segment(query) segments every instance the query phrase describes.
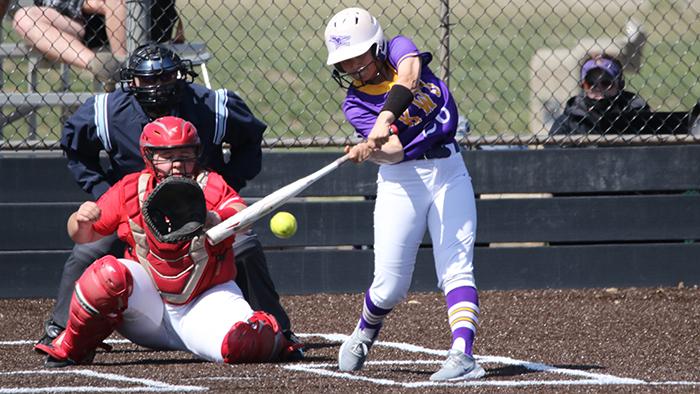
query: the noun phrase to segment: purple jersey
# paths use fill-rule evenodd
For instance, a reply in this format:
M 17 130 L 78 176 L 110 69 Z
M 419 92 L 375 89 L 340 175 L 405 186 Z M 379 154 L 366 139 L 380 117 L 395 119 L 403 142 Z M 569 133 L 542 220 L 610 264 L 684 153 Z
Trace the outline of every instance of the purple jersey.
M 412 103 L 394 123 L 398 128 L 400 140 L 404 148 L 404 161 L 414 159 L 421 156 L 428 150 L 434 147 L 454 142 L 458 121 L 457 107 L 444 82 L 434 75 L 428 66 L 433 56 L 428 52 L 420 52 L 409 38 L 399 35 L 390 40 L 388 46 L 387 63 L 391 79 L 375 85 L 351 86 L 348 90 L 343 106 L 345 116 L 355 129 L 360 137 L 367 138 L 383 106 L 389 91 L 398 79 L 398 64 L 407 57 L 420 56 L 422 64 L 418 90 Z

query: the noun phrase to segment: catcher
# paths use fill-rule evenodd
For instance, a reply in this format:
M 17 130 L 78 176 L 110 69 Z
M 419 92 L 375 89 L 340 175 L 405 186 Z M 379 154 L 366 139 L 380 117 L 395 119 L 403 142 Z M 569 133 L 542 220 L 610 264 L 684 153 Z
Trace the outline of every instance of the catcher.
M 275 318 L 266 312 L 252 310 L 234 281 L 236 273 L 231 239 L 212 246 L 204 235 L 205 230 L 245 208 L 244 200 L 216 173 L 198 168 L 197 159 L 202 147 L 196 130 L 190 122 L 172 116 L 159 118 L 146 125 L 140 137 L 140 151 L 147 169 L 126 176 L 112 187 L 96 202 L 85 202 L 70 216 L 67 226 L 69 234 L 76 243 L 92 242 L 115 232 L 128 246 L 123 260 L 109 255 L 95 261 L 77 281 L 71 301 L 67 328 L 48 345 L 36 344 L 36 349 L 48 354 L 46 367 L 91 363 L 97 347 L 108 347 L 102 342 L 115 330 L 136 344 L 155 349 L 186 350 L 208 361 L 234 363 L 272 361 L 282 359 L 298 347 L 285 339 Z

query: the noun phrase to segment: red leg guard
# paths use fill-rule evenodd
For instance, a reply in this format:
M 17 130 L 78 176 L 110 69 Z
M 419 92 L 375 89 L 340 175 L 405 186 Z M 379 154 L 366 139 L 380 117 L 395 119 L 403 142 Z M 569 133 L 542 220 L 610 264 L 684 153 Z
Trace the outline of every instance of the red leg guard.
M 95 350 L 113 331 L 116 326 L 121 322 L 122 314 L 128 305 L 128 298 L 131 294 L 133 289 L 133 281 L 130 271 L 112 256 L 106 256 L 95 261 L 83 274 L 76 283 L 75 290 L 71 301 L 67 326 L 63 333 L 56 338 L 49 346 L 37 344 L 35 349 L 42 351 L 59 360 L 69 360 L 75 363 L 89 363 Z
M 275 318 L 270 314 L 257 310 L 247 322 L 237 322 L 228 333 L 222 344 L 222 354 L 226 363 L 243 363 L 275 361 L 285 357 L 289 352 L 295 350 L 283 335 Z

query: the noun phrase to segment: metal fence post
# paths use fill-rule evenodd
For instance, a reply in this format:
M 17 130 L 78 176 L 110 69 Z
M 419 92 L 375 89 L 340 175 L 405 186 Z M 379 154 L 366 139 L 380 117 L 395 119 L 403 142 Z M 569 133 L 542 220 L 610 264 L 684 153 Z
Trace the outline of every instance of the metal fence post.
M 127 50 L 130 55 L 138 46 L 147 42 L 150 36 L 151 20 L 150 14 L 151 12 L 152 0 L 127 0 L 127 10 L 128 14 L 127 21 Z
M 450 54 L 450 48 L 449 44 L 450 28 L 449 17 L 450 11 L 449 0 L 441 0 L 440 19 L 441 19 L 440 28 L 442 30 L 442 34 L 440 44 L 440 51 L 439 53 L 441 69 L 441 77 L 449 89 L 450 64 L 449 66 Z
M 4 91 L 5 74 L 4 69 L 4 62 L 5 58 L 3 55 L 0 59 L 0 91 Z M 0 141 L 4 139 L 3 132 L 4 126 L 7 122 L 5 120 L 6 118 L 3 112 L 0 116 L 2 116 L 0 127 Z M 0 29 L 0 44 L 4 43 L 4 33 L 3 29 Z

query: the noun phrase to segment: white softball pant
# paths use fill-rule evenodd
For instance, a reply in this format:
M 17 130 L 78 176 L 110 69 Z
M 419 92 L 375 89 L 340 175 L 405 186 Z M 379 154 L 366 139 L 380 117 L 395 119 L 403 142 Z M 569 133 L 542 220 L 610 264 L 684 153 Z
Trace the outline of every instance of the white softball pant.
M 431 235 L 438 285 L 445 293 L 457 287 L 475 285 L 473 273 L 473 254 L 476 230 L 476 214 L 475 199 L 470 177 L 460 154 L 454 152 L 450 157 L 441 159 L 413 160 L 392 165 L 381 165 L 379 169 L 377 198 L 374 213 L 375 268 L 373 281 L 369 291 L 372 301 L 380 308 L 391 309 L 406 297 L 411 281 L 418 250 L 427 228 Z
M 187 304 L 181 305 L 172 305 L 164 302 L 144 268 L 137 262 L 126 259 L 119 259 L 129 270 L 133 277 L 133 292 L 128 301 L 128 307 L 123 315 L 123 323 L 116 329 L 119 333 L 136 344 L 150 348 L 189 351 L 203 359 L 215 362 L 223 362 L 221 349 L 224 338 L 234 324 L 239 321 L 247 321 L 254 312 L 244 298 L 241 291 L 234 281 L 225 282 L 209 289 Z

